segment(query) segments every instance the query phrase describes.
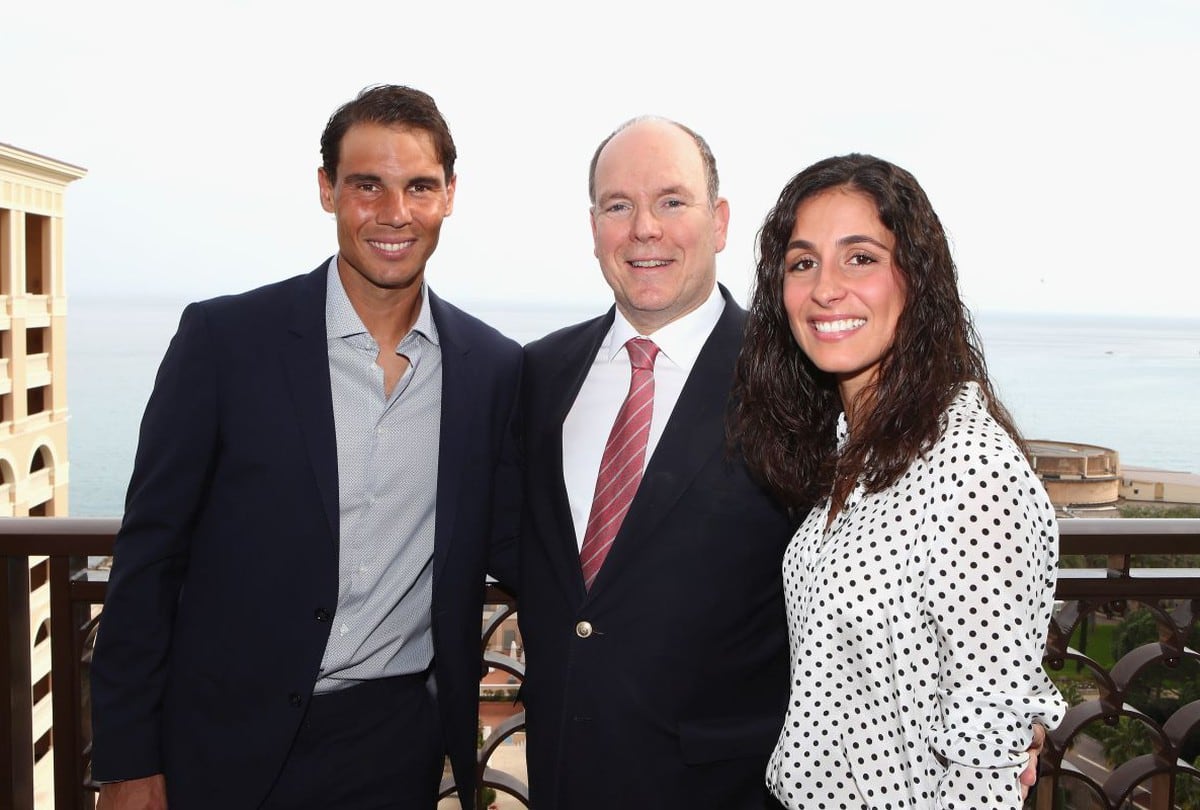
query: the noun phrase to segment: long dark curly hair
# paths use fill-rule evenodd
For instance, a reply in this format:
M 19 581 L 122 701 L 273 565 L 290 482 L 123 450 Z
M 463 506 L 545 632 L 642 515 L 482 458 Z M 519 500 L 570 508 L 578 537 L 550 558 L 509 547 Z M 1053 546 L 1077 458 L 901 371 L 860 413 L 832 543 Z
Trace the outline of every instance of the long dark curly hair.
M 1011 418 L 991 388 L 976 330 L 959 294 L 956 273 L 945 232 L 924 191 L 909 172 L 871 155 L 852 154 L 825 159 L 800 172 L 786 185 L 759 231 L 756 281 L 744 343 L 737 366 L 733 400 L 728 425 L 731 448 L 743 455 L 750 470 L 789 507 L 804 508 L 829 495 L 839 510 L 855 482 L 862 481 L 868 492 L 879 492 L 894 484 L 920 454 L 929 450 L 942 432 L 941 418 L 965 381 L 979 384 L 992 417 L 1021 445 L 1021 440 Z M 891 347 L 881 361 L 876 378 L 863 393 L 866 404 L 839 453 L 835 427 L 843 407 L 835 377 L 817 368 L 796 345 L 783 302 L 784 261 L 799 204 L 831 188 L 863 193 L 874 201 L 880 220 L 895 238 L 894 263 L 904 280 L 905 302 Z

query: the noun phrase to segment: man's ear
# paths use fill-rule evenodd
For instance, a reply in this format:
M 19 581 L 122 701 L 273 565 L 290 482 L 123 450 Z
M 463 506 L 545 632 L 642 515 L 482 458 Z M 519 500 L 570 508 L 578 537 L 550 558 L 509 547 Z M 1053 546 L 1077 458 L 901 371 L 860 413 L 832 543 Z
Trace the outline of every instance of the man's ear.
M 457 180 L 457 175 L 452 175 L 446 187 L 447 201 L 446 210 L 444 216 L 449 216 L 453 213 L 454 202 Z
M 324 167 L 318 167 L 318 174 L 319 194 L 322 207 L 326 212 L 333 213 L 335 210 L 333 196 L 333 183 L 327 175 Z
M 726 244 L 728 227 L 730 214 L 729 205 L 725 198 L 718 198 L 714 207 L 714 244 L 715 252 L 719 253 L 723 250 Z

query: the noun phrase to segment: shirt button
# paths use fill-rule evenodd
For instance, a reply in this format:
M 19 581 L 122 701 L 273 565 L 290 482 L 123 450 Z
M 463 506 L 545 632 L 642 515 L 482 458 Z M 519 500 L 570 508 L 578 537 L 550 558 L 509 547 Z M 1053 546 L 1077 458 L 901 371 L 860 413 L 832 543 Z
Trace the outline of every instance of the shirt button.
M 319 622 L 329 622 L 331 618 L 331 614 L 324 608 L 317 608 L 314 613 L 314 618 Z
M 581 621 L 576 624 L 575 629 L 576 635 L 581 638 L 587 638 L 591 636 L 593 632 L 593 628 L 590 622 L 586 621 Z
M 289 704 L 293 707 L 300 707 L 302 704 L 302 700 L 301 696 L 297 693 L 289 693 L 288 700 Z

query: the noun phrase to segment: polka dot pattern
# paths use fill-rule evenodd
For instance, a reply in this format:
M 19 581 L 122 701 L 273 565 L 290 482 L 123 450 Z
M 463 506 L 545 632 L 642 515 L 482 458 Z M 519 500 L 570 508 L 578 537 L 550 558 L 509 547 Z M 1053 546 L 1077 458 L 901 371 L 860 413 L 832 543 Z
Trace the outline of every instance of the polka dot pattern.
M 978 387 L 967 383 L 946 413 L 941 439 L 888 490 L 870 495 L 858 486 L 827 531 L 828 502 L 813 509 L 788 546 L 783 564 L 791 651 L 791 695 L 785 723 L 768 766 L 767 782 L 786 808 L 1019 808 L 1019 782 L 1034 721 L 1052 728 L 1061 721 L 1065 705 L 1040 665 L 1051 611 L 1057 559 L 1057 527 L 1051 503 L 1017 446 L 987 413 Z M 846 436 L 844 419 L 839 426 L 839 441 Z

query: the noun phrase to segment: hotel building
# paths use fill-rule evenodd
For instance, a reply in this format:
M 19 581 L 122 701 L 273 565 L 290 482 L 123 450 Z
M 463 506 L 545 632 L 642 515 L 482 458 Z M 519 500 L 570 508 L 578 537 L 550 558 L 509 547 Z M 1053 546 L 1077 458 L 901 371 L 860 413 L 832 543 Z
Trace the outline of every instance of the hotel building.
M 82 168 L 0 143 L 0 516 L 65 516 L 68 512 L 68 470 L 66 362 L 66 304 L 64 274 L 64 198 L 67 184 L 87 174 Z M 29 558 L 31 681 L 33 697 L 32 740 L 39 807 L 44 805 L 52 780 L 49 618 L 48 562 L 45 557 Z

